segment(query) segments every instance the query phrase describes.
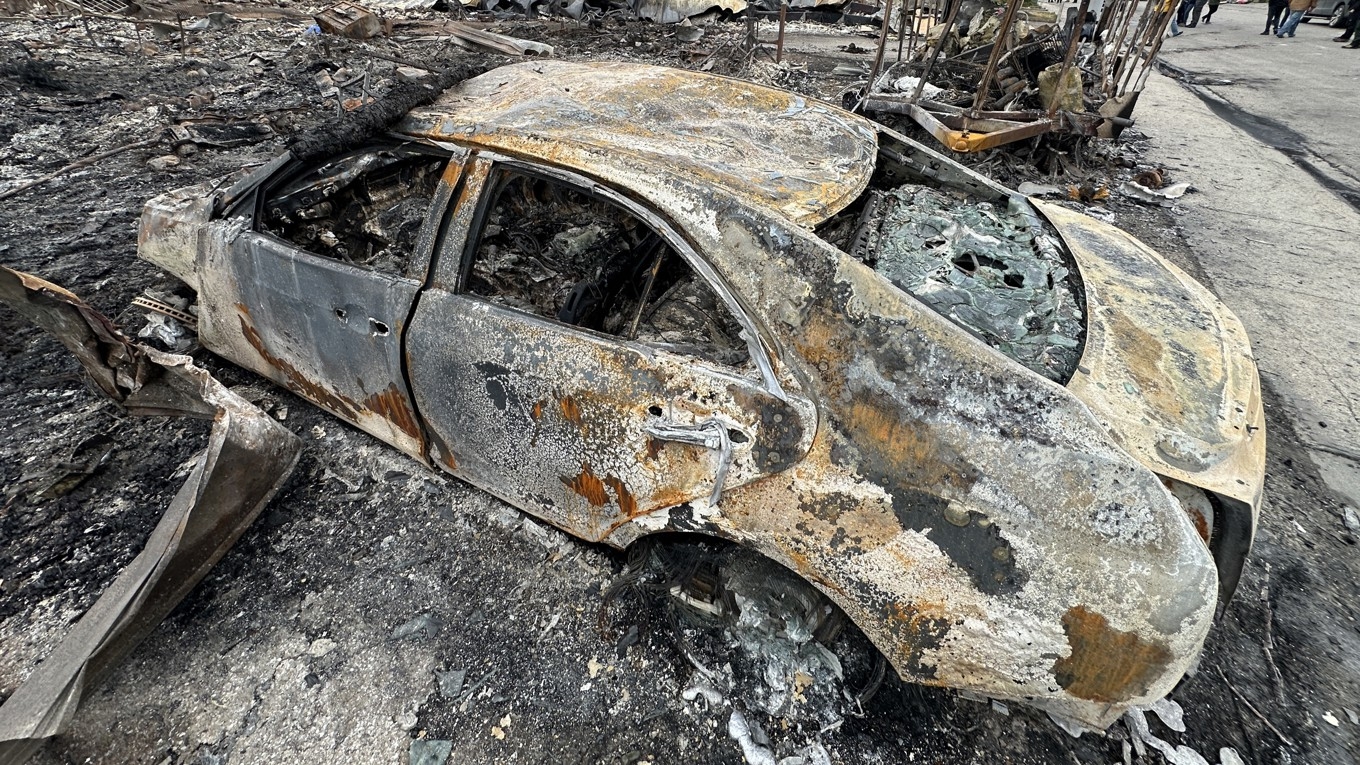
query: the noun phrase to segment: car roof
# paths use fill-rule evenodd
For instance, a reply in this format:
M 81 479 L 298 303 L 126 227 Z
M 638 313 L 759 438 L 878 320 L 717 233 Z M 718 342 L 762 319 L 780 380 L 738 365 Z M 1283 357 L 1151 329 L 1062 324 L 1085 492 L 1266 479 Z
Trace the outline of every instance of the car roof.
M 468 80 L 442 94 L 432 105 L 415 109 L 396 126 L 397 132 L 542 160 L 614 183 L 655 201 L 663 198 L 666 183 L 677 178 L 697 180 L 753 205 L 777 212 L 804 226 L 816 225 L 845 207 L 865 190 L 876 164 L 877 130 L 872 122 L 831 105 L 787 91 L 702 73 L 633 63 L 538 61 L 505 66 Z

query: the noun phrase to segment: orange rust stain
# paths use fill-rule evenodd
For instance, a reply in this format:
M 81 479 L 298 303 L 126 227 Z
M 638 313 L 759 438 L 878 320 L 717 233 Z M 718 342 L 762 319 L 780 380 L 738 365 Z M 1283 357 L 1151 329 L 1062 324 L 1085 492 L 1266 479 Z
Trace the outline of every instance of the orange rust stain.
M 571 490 L 584 498 L 590 504 L 597 507 L 605 505 L 609 499 L 604 483 L 599 477 L 595 476 L 588 465 L 583 462 L 581 473 L 574 477 L 561 476 L 562 482 Z
M 1148 399 L 1158 409 L 1168 412 L 1181 412 L 1184 404 L 1178 393 L 1169 383 L 1168 375 L 1161 368 L 1166 355 L 1164 342 L 1137 325 L 1123 313 L 1113 312 L 1109 324 L 1110 333 L 1119 339 L 1120 350 L 1124 353 L 1124 364 L 1138 386 L 1140 394 Z
M 570 422 L 579 426 L 582 422 L 582 413 L 579 405 L 575 398 L 569 395 L 560 399 L 559 403 L 563 416 Z
M 786 552 L 795 569 L 800 573 L 807 573 L 811 568 L 811 562 L 809 557 L 804 553 L 798 551 L 788 550 Z
M 364 401 L 363 406 L 367 409 L 379 415 L 416 440 L 421 440 L 421 431 L 414 413 L 408 403 L 406 398 L 394 382 L 383 392 L 374 394 Z
M 655 460 L 663 449 L 664 442 L 654 438 L 649 437 L 646 444 L 646 460 Z
M 1119 703 L 1146 692 L 1153 681 L 1161 675 L 1171 658 L 1170 650 L 1164 645 L 1143 641 L 1136 633 L 1119 631 L 1111 627 L 1105 617 L 1081 605 L 1068 610 L 1061 620 L 1071 651 L 1069 656 L 1055 661 L 1052 671 L 1059 685 L 1076 697 L 1100 703 Z
M 452 471 L 456 472 L 459 468 L 456 458 L 451 451 L 443 450 L 442 459 L 445 465 Z
M 902 551 L 894 547 L 890 547 L 888 551 L 898 562 L 903 568 L 909 570 L 915 568 L 917 562 Z
M 288 362 L 270 353 L 259 334 L 247 319 L 249 312 L 245 306 L 238 304 L 238 309 L 244 313 L 239 318 L 242 335 L 265 361 L 284 375 L 287 379 L 287 388 L 325 408 L 350 420 L 357 420 L 359 408 L 354 401 L 310 380 Z
M 537 421 L 541 419 L 544 403 L 543 401 L 538 401 L 533 405 L 531 414 L 533 419 Z
M 1185 510 L 1200 537 L 1207 543 L 1210 541 L 1210 536 L 1211 532 L 1207 520 L 1203 514 L 1194 508 L 1186 507 Z
M 614 492 L 621 512 L 627 517 L 632 517 L 637 515 L 638 511 L 638 506 L 637 501 L 620 479 L 612 476 L 609 476 L 604 479 L 604 483 L 610 487 Z
M 928 430 L 915 423 L 904 422 L 897 413 L 872 401 L 856 400 L 851 402 L 846 418 L 846 431 L 852 441 L 865 449 L 872 449 L 885 463 L 903 467 L 903 477 L 910 475 L 912 483 L 919 486 L 948 486 L 958 489 L 967 489 L 972 482 L 938 453 L 935 442 L 919 437 Z
M 672 486 L 668 487 L 659 487 L 650 496 L 645 498 L 650 503 L 644 512 L 650 512 L 657 509 L 677 506 L 706 493 L 709 488 L 695 483 L 686 488 Z
M 819 313 L 808 317 L 804 324 L 802 335 L 794 340 L 799 351 L 820 373 L 820 376 L 830 384 L 838 387 L 843 384 L 843 371 L 850 361 L 849 345 L 842 340 L 843 329 L 837 326 L 835 321 Z

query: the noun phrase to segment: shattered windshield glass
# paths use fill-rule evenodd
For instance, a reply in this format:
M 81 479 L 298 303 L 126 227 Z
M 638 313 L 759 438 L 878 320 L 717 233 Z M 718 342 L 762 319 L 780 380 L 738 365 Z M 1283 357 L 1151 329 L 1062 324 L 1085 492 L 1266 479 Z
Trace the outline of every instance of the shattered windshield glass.
M 1077 276 L 1070 271 L 1053 235 L 1035 228 L 1023 211 L 1002 209 L 988 201 L 966 200 L 934 188 L 908 183 L 890 190 L 870 189 L 856 215 L 831 222 L 822 233 L 827 240 L 868 265 L 898 286 L 1011 358 L 1043 376 L 1061 383 L 1071 378 L 1080 356 L 1084 327 Z

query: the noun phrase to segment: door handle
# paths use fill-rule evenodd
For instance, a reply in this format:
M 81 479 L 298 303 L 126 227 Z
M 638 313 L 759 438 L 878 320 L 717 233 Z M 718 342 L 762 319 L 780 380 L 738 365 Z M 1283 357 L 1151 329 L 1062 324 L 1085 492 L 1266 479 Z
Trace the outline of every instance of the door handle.
M 683 424 L 666 421 L 650 424 L 644 429 L 648 435 L 658 440 L 696 445 L 719 452 L 719 465 L 714 478 L 714 485 L 709 498 L 710 505 L 716 506 L 720 500 L 726 477 L 732 461 L 733 453 L 731 442 L 726 425 L 716 418 L 712 418 L 693 424 Z

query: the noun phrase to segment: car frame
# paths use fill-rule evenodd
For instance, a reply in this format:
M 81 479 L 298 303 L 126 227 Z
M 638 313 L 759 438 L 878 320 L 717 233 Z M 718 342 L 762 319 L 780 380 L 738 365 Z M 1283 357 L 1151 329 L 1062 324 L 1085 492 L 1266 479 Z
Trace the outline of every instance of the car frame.
M 432 468 L 447 471 L 584 540 L 620 548 L 659 532 L 699 533 L 737 542 L 798 573 L 846 611 L 904 679 L 1026 702 L 1086 727 L 1103 730 L 1128 709 L 1164 697 L 1196 660 L 1216 611 L 1231 595 L 1254 536 L 1263 481 L 1265 438 L 1258 377 L 1243 326 L 1208 290 L 1131 235 L 1068 208 L 1022 197 L 915 141 L 836 107 L 781 90 L 699 73 L 633 64 L 551 62 L 513 64 L 469 80 L 407 116 L 371 150 L 447 157 L 404 264 L 387 274 L 306 252 L 264 229 L 268 218 L 298 222 L 270 206 L 335 171 L 285 156 L 228 184 L 190 186 L 147 203 L 138 252 L 196 290 L 203 346 L 294 391 Z M 1038 232 L 1053 232 L 1081 284 L 1086 320 L 1080 363 L 1059 383 L 1025 367 L 817 235 L 817 229 L 886 175 L 1006 206 Z M 719 363 L 671 343 L 651 343 L 574 325 L 480 296 L 471 287 L 497 179 L 522 177 L 563 185 L 573 196 L 625 210 L 709 289 L 745 346 L 744 367 Z

